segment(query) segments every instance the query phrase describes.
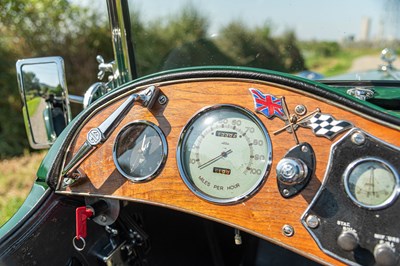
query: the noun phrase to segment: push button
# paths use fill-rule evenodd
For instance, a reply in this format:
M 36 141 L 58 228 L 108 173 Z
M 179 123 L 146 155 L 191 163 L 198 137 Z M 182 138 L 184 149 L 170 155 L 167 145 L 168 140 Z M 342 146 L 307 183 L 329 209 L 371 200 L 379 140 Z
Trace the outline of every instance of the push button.
M 397 265 L 398 261 L 398 256 L 392 248 L 386 243 L 382 243 L 384 244 L 377 244 L 374 250 L 374 255 L 377 266 L 378 265 L 386 266 Z
M 352 231 L 343 231 L 339 236 L 337 240 L 337 243 L 340 247 L 341 248 L 346 251 L 351 251 L 355 250 L 358 246 L 359 245 L 359 241 L 358 237 L 356 233 Z

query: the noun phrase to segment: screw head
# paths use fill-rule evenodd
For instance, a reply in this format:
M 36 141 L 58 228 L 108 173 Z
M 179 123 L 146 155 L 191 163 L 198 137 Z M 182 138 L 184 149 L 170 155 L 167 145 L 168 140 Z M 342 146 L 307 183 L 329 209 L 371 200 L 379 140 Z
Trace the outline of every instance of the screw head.
M 167 100 L 167 97 L 165 95 L 161 95 L 158 99 L 159 104 L 163 105 L 166 104 Z
M 365 143 L 366 139 L 365 135 L 361 132 L 358 131 L 356 132 L 351 136 L 351 140 L 354 144 L 359 145 L 363 145 Z
M 301 151 L 305 153 L 308 152 L 308 147 L 306 146 L 302 146 L 301 149 Z
M 297 105 L 295 108 L 295 112 L 297 115 L 301 115 L 301 116 L 306 114 L 307 110 L 305 106 L 303 105 Z
M 285 225 L 282 227 L 282 231 L 285 236 L 290 237 L 294 235 L 294 228 L 290 225 Z
M 288 196 L 290 192 L 289 191 L 288 189 L 283 189 L 282 191 L 283 195 Z
M 306 218 L 306 222 L 307 226 L 313 229 L 314 229 L 318 227 L 320 222 L 318 217 L 314 215 L 310 215 Z
M 107 221 L 107 217 L 105 215 L 101 215 L 100 218 L 101 222 L 106 222 Z

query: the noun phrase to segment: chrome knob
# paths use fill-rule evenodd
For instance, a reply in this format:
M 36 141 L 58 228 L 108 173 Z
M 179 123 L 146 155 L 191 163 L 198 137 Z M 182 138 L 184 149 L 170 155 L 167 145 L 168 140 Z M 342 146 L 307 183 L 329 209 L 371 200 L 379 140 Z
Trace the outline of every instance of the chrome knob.
M 308 168 L 306 164 L 301 160 L 296 158 L 292 158 L 288 157 L 290 158 L 285 158 L 281 160 L 278 164 L 276 169 L 277 175 L 278 180 L 283 183 L 288 184 L 296 184 L 302 182 L 306 177 L 308 173 Z
M 397 265 L 399 257 L 394 250 L 388 243 L 377 244 L 374 250 L 374 254 L 375 260 L 377 265 L 382 265 L 386 266 Z
M 397 56 L 394 50 L 393 50 L 389 48 L 386 48 L 381 51 L 381 59 L 385 62 L 389 64 L 387 65 L 392 65 L 392 63 L 396 60 Z
M 337 244 L 344 250 L 347 251 L 351 251 L 355 250 L 358 246 L 359 241 L 358 237 L 356 233 L 352 231 L 343 231 L 339 236 L 337 240 Z

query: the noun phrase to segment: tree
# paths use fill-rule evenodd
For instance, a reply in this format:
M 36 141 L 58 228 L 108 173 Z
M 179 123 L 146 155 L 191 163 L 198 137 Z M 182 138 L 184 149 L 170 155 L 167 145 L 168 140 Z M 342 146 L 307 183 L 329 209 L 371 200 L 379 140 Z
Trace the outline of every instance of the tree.
M 208 19 L 198 11 L 191 5 L 183 7 L 179 14 L 161 20 L 157 20 L 147 24 L 143 23 L 138 12 L 132 11 L 131 17 L 133 20 L 132 32 L 134 36 L 137 66 L 139 70 L 140 75 L 150 74 L 166 68 L 164 65 L 164 60 L 169 57 L 171 60 L 171 53 L 176 53 L 179 48 L 187 50 L 191 43 L 195 44 L 198 40 L 205 39 L 208 27 Z M 179 65 L 182 67 L 185 65 Z
M 0 69 L 0 158 L 22 154 L 28 147 L 21 111 L 21 102 L 17 86 L 15 68 L 15 62 L 21 58 L 48 56 L 62 56 L 65 60 L 67 83 L 71 93 L 81 95 L 90 85 L 96 81 L 97 67 L 96 55 L 101 54 L 109 61 L 112 57 L 112 50 L 109 26 L 107 22 L 107 12 L 97 13 L 87 8 L 75 5 L 66 0 L 3 0 L 0 12 L 0 59 L 2 63 Z
M 268 69 L 286 72 L 294 72 L 304 69 L 304 60 L 298 47 L 296 37 L 294 33 L 289 31 L 281 36 L 276 37 L 272 36 L 271 23 L 265 23 L 262 27 L 249 28 L 243 23 L 239 21 L 234 21 L 227 25 L 222 31 L 221 37 L 218 41 L 219 48 L 233 59 L 236 65 L 238 65 Z

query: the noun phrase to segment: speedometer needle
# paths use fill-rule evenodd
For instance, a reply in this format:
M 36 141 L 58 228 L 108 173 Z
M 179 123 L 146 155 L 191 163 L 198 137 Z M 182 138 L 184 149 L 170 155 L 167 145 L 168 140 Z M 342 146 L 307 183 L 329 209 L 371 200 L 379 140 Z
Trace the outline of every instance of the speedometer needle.
M 222 158 L 226 158 L 228 154 L 232 153 L 232 152 L 231 148 L 230 150 L 222 152 L 221 154 L 214 158 L 199 166 L 198 168 L 203 169 L 208 166 L 216 162 Z

